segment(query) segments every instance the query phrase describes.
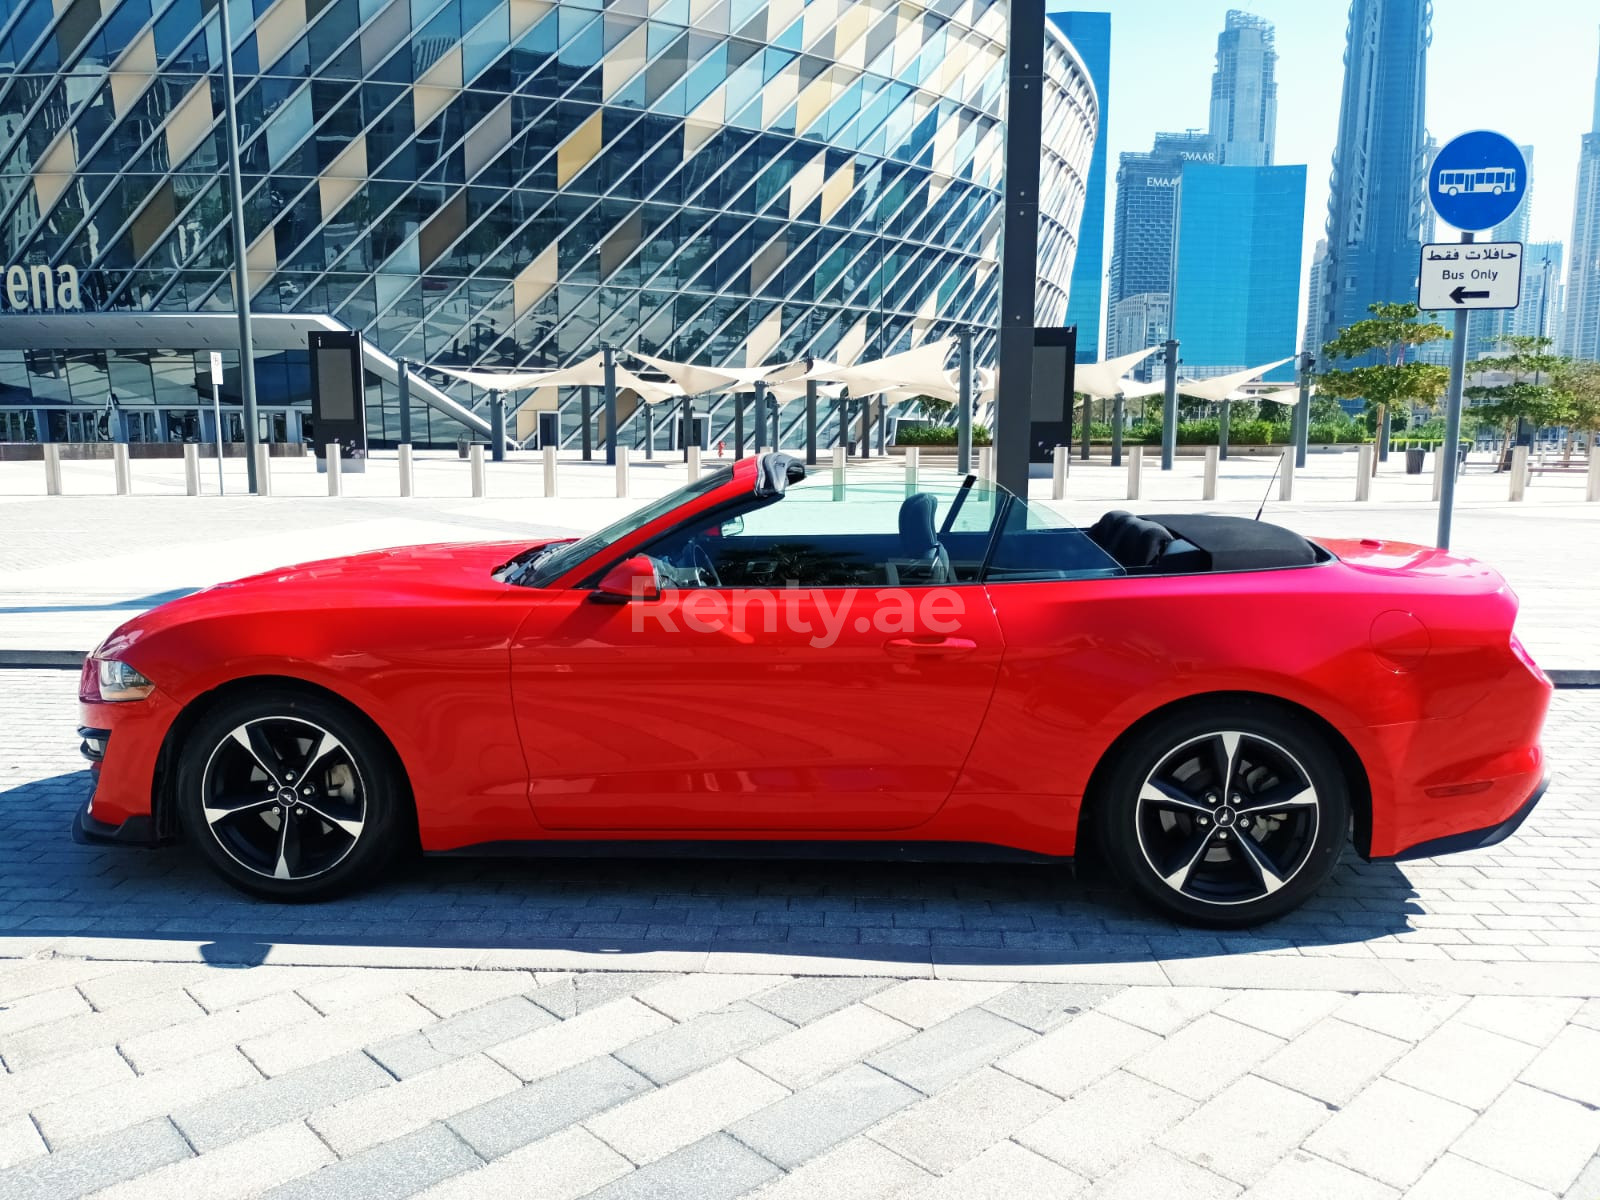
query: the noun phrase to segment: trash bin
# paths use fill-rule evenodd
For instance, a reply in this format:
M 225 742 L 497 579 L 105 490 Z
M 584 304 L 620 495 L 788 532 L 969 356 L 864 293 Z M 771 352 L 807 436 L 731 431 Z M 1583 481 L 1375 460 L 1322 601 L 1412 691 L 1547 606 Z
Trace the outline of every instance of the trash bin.
M 469 453 L 468 449 L 469 443 L 467 438 L 463 437 L 459 437 L 456 441 L 456 446 L 459 458 L 466 459 Z
M 1413 447 L 1406 450 L 1405 472 L 1409 475 L 1421 474 L 1423 470 L 1426 452 L 1422 449 Z

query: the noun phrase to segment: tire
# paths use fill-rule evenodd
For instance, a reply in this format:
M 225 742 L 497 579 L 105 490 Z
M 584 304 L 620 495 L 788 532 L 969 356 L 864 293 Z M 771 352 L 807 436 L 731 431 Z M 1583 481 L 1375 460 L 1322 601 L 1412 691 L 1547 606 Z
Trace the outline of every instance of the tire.
M 225 881 L 253 896 L 278 901 L 315 901 L 343 894 L 372 881 L 393 861 L 410 828 L 411 804 L 402 769 L 392 749 L 356 712 L 335 700 L 283 688 L 264 688 L 259 692 L 226 700 L 196 723 L 186 740 L 177 768 L 177 811 L 187 840 Z
M 1339 860 L 1349 829 L 1351 807 L 1349 783 L 1326 736 L 1309 721 L 1269 702 L 1243 699 L 1210 704 L 1151 723 L 1122 747 L 1100 790 L 1097 810 L 1101 849 L 1118 876 L 1147 903 L 1183 923 L 1236 929 L 1270 920 L 1295 909 L 1327 880 Z M 1225 762 L 1231 763 L 1231 788 L 1220 787 Z

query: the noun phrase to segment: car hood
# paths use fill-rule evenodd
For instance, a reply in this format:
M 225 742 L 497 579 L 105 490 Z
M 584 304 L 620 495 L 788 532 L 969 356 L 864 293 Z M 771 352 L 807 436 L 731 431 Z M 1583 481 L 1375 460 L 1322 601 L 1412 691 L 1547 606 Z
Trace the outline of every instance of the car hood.
M 548 538 L 498 542 L 446 543 L 388 548 L 287 566 L 220 583 L 160 605 L 125 622 L 94 651 L 99 656 L 117 655 L 143 638 L 185 622 L 269 611 L 284 613 L 307 609 L 391 607 L 415 599 L 478 594 L 507 587 L 493 579 L 490 572 L 517 555 L 561 538 Z

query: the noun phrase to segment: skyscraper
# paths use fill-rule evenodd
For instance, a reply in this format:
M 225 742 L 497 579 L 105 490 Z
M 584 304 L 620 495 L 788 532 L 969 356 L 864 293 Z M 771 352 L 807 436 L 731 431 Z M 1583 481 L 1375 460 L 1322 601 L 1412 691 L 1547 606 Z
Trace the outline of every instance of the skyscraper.
M 1564 353 L 1577 359 L 1600 360 L 1600 66 L 1597 66 L 1595 103 L 1591 129 L 1582 140 L 1570 251 L 1570 262 L 1566 293 L 1565 335 L 1562 348 Z
M 1117 305 L 1131 296 L 1172 293 L 1172 250 L 1176 191 L 1185 162 L 1216 163 L 1215 147 L 1209 135 L 1192 129 L 1183 133 L 1157 133 L 1151 152 L 1121 154 L 1117 179 L 1113 248 L 1109 281 L 1109 303 L 1106 357 L 1142 349 L 1144 345 L 1125 345 L 1118 334 Z
M 1319 239 L 1316 245 L 1310 270 L 1307 294 L 1307 313 L 1302 335 L 1302 349 L 1317 357 L 1321 355 L 1323 320 L 1325 306 L 1324 283 L 1328 253 L 1327 239 Z
M 1531 260 L 1531 247 L 1526 247 L 1529 233 L 1534 186 L 1534 147 L 1523 144 L 1520 148 L 1528 169 L 1528 176 L 1520 201 L 1511 216 L 1493 228 L 1485 238 L 1491 242 L 1524 242 L 1523 271 L 1523 306 L 1527 305 L 1530 272 L 1544 269 Z M 1502 352 L 1504 339 L 1517 333 L 1518 319 L 1522 312 L 1520 307 L 1515 310 L 1479 310 L 1469 313 L 1467 357 L 1469 362 Z
M 1273 164 L 1277 103 L 1275 34 L 1273 24 L 1258 16 L 1231 9 L 1226 15 L 1224 31 L 1218 37 L 1210 106 L 1210 133 L 1217 146 L 1217 162 L 1226 165 L 1261 166 Z
M 1099 124 L 1087 182 L 1087 192 L 1079 230 L 1078 249 L 1071 280 L 1066 323 L 1077 326 L 1076 362 L 1098 362 L 1100 346 L 1100 319 L 1104 287 L 1104 234 L 1107 181 L 1107 131 L 1110 78 L 1111 16 L 1103 12 L 1054 12 L 1048 16 L 1066 34 L 1086 66 L 1099 99 Z
M 1526 244 L 1522 262 L 1522 290 L 1520 307 L 1507 313 L 1510 320 L 1504 333 L 1516 336 L 1544 336 L 1553 339 L 1555 353 L 1565 353 L 1562 272 L 1564 245 L 1560 242 L 1539 242 Z
M 1431 0 L 1352 0 L 1348 24 L 1344 82 L 1326 228 L 1329 242 L 1322 341 L 1330 340 L 1338 329 L 1368 316 L 1367 306 L 1376 302 L 1404 302 L 1415 298 L 1425 197 L 1424 104 L 1427 49 L 1431 40 Z
M 1224 374 L 1295 354 L 1306 182 L 1306 166 L 1229 166 L 1190 162 L 1182 167 L 1177 199 L 1173 260 L 1172 329 L 1181 340 L 1184 374 L 1192 379 Z M 1269 374 L 1268 378 L 1292 380 L 1294 367 L 1288 363 Z

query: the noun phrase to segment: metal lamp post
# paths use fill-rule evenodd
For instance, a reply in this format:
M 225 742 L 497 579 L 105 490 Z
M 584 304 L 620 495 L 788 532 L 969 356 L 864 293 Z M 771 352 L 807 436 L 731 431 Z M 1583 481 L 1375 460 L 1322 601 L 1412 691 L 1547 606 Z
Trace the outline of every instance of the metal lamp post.
M 245 439 L 248 487 L 252 495 L 258 491 L 256 456 L 259 434 L 253 356 L 253 339 L 250 314 L 250 298 L 237 114 L 236 91 L 232 54 L 231 25 L 227 0 L 220 0 L 218 6 L 220 39 L 222 44 L 224 121 L 229 181 L 231 220 L 233 236 L 235 305 L 239 324 L 240 381 Z

